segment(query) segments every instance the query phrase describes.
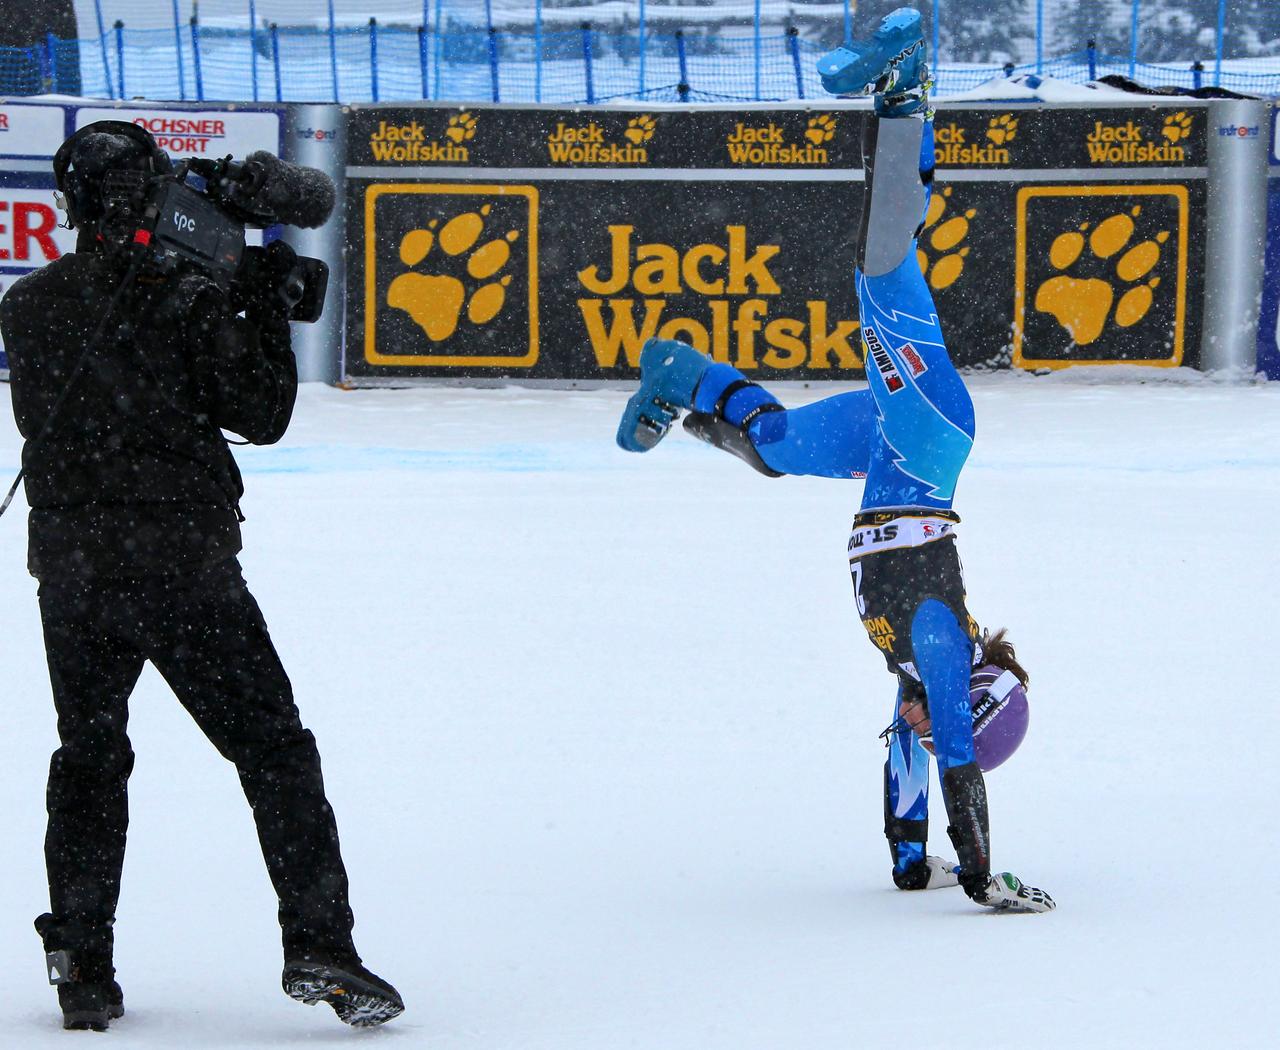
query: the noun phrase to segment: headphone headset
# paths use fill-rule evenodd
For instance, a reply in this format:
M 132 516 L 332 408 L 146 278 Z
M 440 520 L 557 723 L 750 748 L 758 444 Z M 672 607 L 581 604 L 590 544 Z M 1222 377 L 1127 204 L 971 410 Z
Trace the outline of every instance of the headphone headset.
M 167 153 L 158 146 L 150 132 L 136 123 L 118 120 L 101 120 L 89 124 L 77 131 L 60 146 L 53 159 L 52 164 L 56 187 L 64 201 L 69 223 L 73 227 L 81 225 L 95 204 L 93 197 L 99 187 L 76 179 L 74 171 L 69 172 L 76 147 L 89 134 L 108 134 L 124 137 L 140 145 L 146 152 L 149 173 L 153 175 L 166 174 L 172 172 L 172 164 Z

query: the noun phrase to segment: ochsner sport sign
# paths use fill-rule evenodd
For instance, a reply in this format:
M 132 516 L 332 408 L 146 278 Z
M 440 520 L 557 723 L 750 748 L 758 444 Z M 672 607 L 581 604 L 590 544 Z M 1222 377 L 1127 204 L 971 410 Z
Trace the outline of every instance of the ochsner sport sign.
M 97 120 L 121 120 L 136 123 L 152 134 L 159 146 L 176 159 L 190 156 L 216 158 L 230 154 L 241 158 L 258 148 L 275 153 L 280 149 L 280 115 L 269 111 L 248 111 L 122 108 L 81 108 L 76 115 L 76 127 L 80 128 Z

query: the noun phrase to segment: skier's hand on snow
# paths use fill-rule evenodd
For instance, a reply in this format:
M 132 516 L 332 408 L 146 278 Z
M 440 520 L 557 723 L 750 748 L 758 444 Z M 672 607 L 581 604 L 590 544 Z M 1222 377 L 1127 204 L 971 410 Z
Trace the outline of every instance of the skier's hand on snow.
M 935 856 L 929 855 L 909 865 L 904 871 L 894 871 L 894 882 L 900 890 L 921 890 L 942 888 L 954 886 L 959 883 L 959 868 L 956 861 Z
M 1043 890 L 1023 883 L 1015 876 L 1007 872 L 990 875 L 987 882 L 972 889 L 966 885 L 966 892 L 978 904 L 1002 911 L 1033 912 L 1047 912 L 1057 907 L 1051 896 Z

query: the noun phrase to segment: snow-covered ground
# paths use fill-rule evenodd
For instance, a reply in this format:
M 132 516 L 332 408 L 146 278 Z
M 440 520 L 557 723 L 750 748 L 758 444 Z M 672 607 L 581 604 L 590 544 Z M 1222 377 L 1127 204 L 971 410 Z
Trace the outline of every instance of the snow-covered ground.
M 1277 905 L 1268 873 L 1277 854 L 1276 545 L 1269 528 L 1280 516 L 1280 388 L 1203 383 L 1127 385 L 995 375 L 973 380 L 981 432 L 958 496 L 971 609 L 987 625 L 1007 624 L 1032 675 L 1032 731 L 1018 757 L 990 776 L 995 861 L 1053 892 L 1060 910 L 1047 916 L 994 916 L 953 890 L 907 896 L 892 889 L 881 831 L 880 730 L 890 718 L 892 682 L 855 619 L 844 546 L 860 486 L 813 479 L 768 480 L 679 434 L 644 458 L 616 451 L 611 436 L 626 392 L 431 389 L 348 392 L 310 385 L 282 445 L 238 453 L 248 481 L 245 567 L 320 746 L 349 864 L 363 954 L 404 992 L 409 1012 L 371 1038 L 383 1046 L 527 1050 L 847 1050 L 851 1048 L 1258 1048 L 1272 1046 Z M 130 1012 L 101 1043 L 128 1049 L 365 1044 L 324 1009 L 308 1011 L 280 994 L 274 903 L 237 781 L 150 670 L 134 695 L 132 731 L 138 759 L 116 956 Z M 43 781 L 54 730 L 33 582 L 25 573 L 22 506 L 0 523 L 5 719 L 0 764 L 6 848 L 0 874 L 0 1044 L 28 1050 L 96 1040 L 62 1034 L 31 920 L 43 907 Z M 8 411 L 0 412 L 0 467 L 16 467 L 18 443 Z

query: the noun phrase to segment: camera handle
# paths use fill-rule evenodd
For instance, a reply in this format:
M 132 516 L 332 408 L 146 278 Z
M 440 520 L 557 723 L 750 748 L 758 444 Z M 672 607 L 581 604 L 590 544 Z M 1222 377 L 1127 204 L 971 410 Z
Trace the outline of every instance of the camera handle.
M 22 465 L 0 506 L 0 517 L 8 510 L 27 471 L 28 463 L 35 458 L 43 446 L 53 435 L 61 421 L 58 416 L 68 401 L 70 395 L 86 364 L 97 349 L 108 324 L 125 294 L 140 272 L 145 256 L 143 249 L 150 240 L 150 231 L 143 226 L 135 235 L 135 253 L 125 274 L 75 365 L 62 391 L 47 414 L 43 425 L 35 437 L 26 443 L 22 459 Z

